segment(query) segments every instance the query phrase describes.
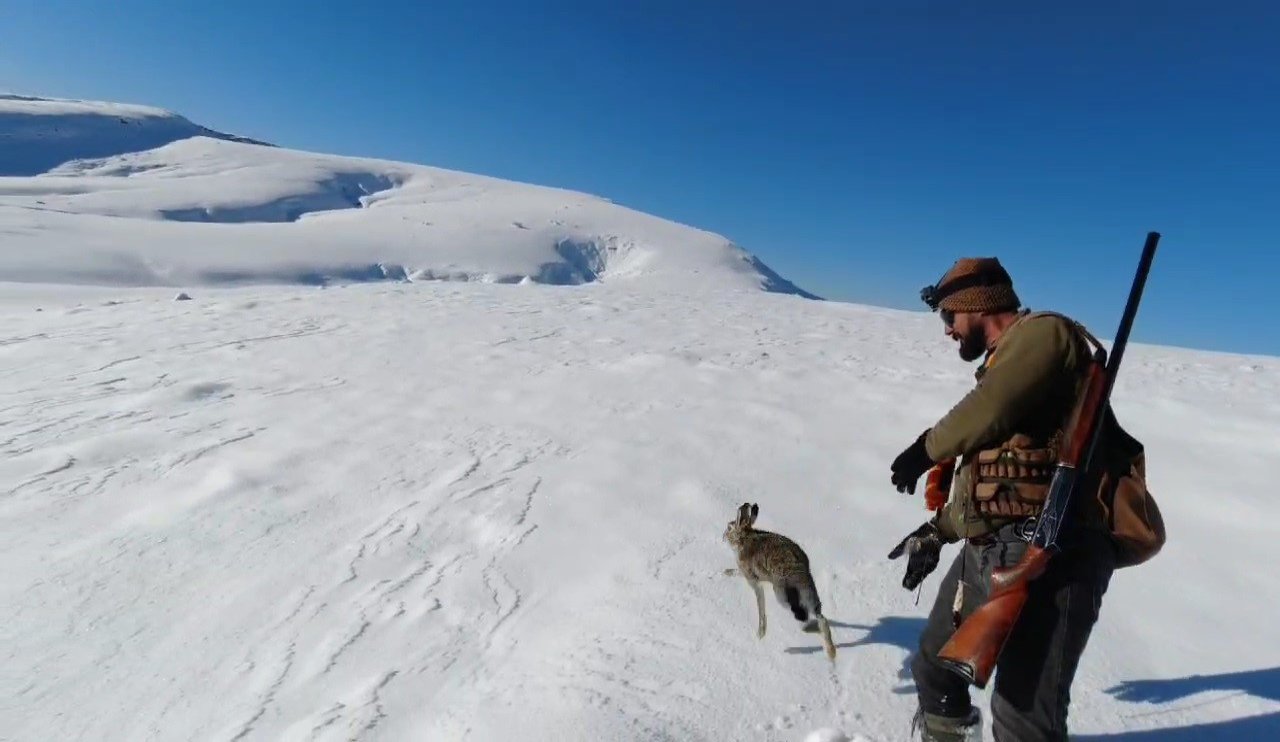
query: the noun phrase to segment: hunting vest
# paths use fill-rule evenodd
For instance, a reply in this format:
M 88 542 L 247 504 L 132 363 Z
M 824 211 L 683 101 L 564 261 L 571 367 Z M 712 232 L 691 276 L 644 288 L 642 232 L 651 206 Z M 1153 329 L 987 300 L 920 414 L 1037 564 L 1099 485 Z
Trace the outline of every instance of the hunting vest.
M 1005 440 L 969 455 L 957 477 L 962 495 L 971 503 L 972 513 L 982 519 L 995 521 L 1037 516 L 1043 507 L 1064 438 L 1065 428 L 1085 378 L 1082 368 L 1074 386 L 1064 385 L 1060 393 L 1053 395 L 1034 410 L 1029 410 L 1025 420 L 1018 431 Z M 1056 316 L 1069 322 L 1077 331 L 1083 359 L 1089 352 L 1083 338 L 1096 342 L 1086 329 L 1073 320 L 1054 311 L 1026 312 L 1020 321 L 1039 316 Z M 1000 359 L 998 345 L 977 371 L 978 378 Z

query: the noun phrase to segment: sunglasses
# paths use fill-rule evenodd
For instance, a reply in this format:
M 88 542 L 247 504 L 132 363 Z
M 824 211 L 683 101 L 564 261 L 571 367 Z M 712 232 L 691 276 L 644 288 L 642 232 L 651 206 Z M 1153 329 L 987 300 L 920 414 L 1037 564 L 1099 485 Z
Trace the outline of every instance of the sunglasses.
M 955 314 L 952 310 L 940 309 L 939 315 L 947 328 L 954 326 Z

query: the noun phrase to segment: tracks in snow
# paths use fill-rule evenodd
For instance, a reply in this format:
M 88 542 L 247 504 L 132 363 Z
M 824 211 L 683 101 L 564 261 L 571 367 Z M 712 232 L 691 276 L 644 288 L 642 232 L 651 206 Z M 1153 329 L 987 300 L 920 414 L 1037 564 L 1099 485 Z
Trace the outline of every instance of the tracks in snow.
M 388 497 L 385 512 L 352 531 L 352 539 L 335 559 L 328 579 L 298 588 L 294 599 L 282 601 L 288 612 L 250 644 L 241 664 L 245 682 L 259 687 L 256 701 L 232 733 L 236 738 L 361 739 L 388 723 L 447 718 L 450 710 L 436 699 L 451 688 L 462 690 L 490 675 L 513 644 L 505 630 L 518 618 L 523 599 L 520 581 L 510 573 L 514 553 L 537 528 L 534 518 L 541 484 L 540 467 L 561 453 L 550 441 L 506 430 L 486 429 L 459 441 L 443 441 L 431 447 L 439 462 L 423 485 L 414 486 L 410 474 L 386 479 L 380 486 L 400 491 L 402 498 Z

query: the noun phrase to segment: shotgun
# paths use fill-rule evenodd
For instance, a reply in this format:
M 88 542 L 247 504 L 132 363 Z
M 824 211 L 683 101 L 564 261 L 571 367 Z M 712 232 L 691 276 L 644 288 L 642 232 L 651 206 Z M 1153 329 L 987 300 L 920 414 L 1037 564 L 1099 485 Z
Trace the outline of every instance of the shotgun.
M 945 666 L 979 688 L 985 688 L 1008 637 L 1019 618 L 1028 596 L 1029 583 L 1043 574 L 1058 547 L 1058 537 L 1065 524 L 1072 497 L 1081 482 L 1087 481 L 1110 396 L 1160 235 L 1149 231 L 1109 359 L 1102 349 L 1096 349 L 1083 390 L 1069 419 L 1065 441 L 1056 463 L 1047 496 L 1029 545 L 1019 562 L 1008 568 L 993 569 L 988 600 L 961 624 L 939 652 L 938 659 Z

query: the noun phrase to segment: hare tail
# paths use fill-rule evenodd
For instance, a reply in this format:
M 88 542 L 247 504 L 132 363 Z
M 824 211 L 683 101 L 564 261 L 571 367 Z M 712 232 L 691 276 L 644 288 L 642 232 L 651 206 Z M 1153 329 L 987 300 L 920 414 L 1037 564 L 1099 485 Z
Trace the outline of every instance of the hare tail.
M 804 622 L 808 620 L 808 610 L 802 601 L 800 592 L 797 587 L 788 585 L 785 589 L 785 595 L 786 601 L 796 619 L 799 621 Z

